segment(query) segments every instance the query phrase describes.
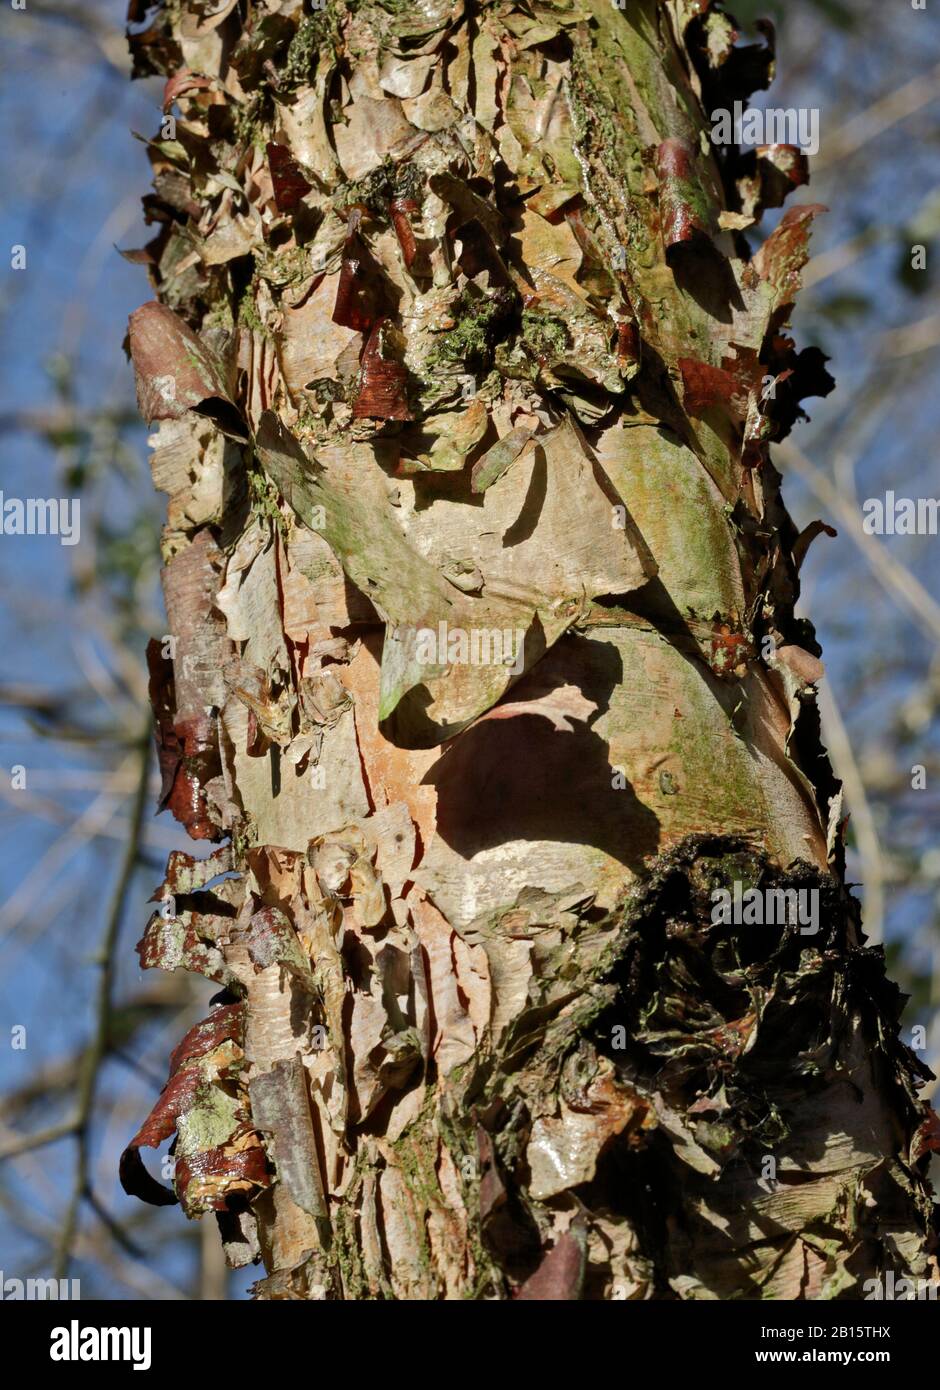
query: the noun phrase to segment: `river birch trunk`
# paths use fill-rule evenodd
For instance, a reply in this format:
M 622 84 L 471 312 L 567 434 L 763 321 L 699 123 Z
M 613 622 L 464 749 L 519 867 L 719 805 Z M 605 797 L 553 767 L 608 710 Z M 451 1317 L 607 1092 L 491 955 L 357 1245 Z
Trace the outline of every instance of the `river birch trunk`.
M 817 350 L 797 351 L 787 329 L 817 206 L 793 206 L 765 238 L 759 221 L 807 178 L 797 147 L 715 144 L 711 118 L 771 79 L 773 32 L 742 48 L 727 17 L 709 0 L 465 0 L 173 3 L 151 14 L 133 0 L 135 70 L 167 77 L 162 130 L 148 145 L 155 191 L 144 203 L 157 234 L 142 252 L 158 297 L 132 315 L 129 338 L 157 486 L 170 497 L 163 541 L 168 631 L 151 643 L 150 668 L 165 805 L 212 855 L 174 854 L 139 949 L 143 965 L 197 970 L 221 986 L 208 1016 L 174 1052 L 167 1087 L 121 1162 L 127 1189 L 218 1220 L 230 1263 L 264 1262 L 257 1297 L 351 1299 L 862 1298 L 879 1274 L 935 1275 L 933 1205 L 924 1170 L 938 1130 L 916 1089 L 925 1071 L 899 1038 L 900 999 L 844 885 L 840 791 L 820 742 L 814 689 L 823 672 L 812 628 L 794 615 L 801 560 L 822 524 L 796 534 L 768 450 L 799 418 L 801 400 L 832 386 Z M 174 1136 L 174 1195 L 146 1173 L 139 1151 Z

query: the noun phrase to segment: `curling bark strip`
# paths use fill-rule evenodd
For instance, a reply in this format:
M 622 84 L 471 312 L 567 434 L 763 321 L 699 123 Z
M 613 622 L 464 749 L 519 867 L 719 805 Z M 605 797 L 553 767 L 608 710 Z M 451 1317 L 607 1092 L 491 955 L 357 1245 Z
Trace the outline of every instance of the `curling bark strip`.
M 194 837 L 219 842 L 210 870 L 176 853 L 140 949 L 143 964 L 203 971 L 224 989 L 124 1161 L 126 1181 L 152 1200 L 137 1150 L 178 1130 L 177 1192 L 192 1216 L 215 1210 L 230 1262 L 264 1261 L 258 1298 L 851 1298 L 886 1268 L 915 1279 L 936 1274 L 934 1215 L 924 1169 L 938 1130 L 917 1092 L 925 1071 L 899 1039 L 900 999 L 845 887 L 840 791 L 820 743 L 814 688 L 823 671 L 811 626 L 794 616 L 802 556 L 822 523 L 797 536 L 768 449 L 832 383 L 818 350 L 797 350 L 788 329 L 816 204 L 791 209 L 754 255 L 745 233 L 808 174 L 792 150 L 714 148 L 708 115 L 771 80 L 774 34 L 742 47 L 731 19 L 709 0 L 425 0 L 197 4 L 159 8 L 131 38 L 136 73 L 165 75 L 167 120 L 149 147 L 155 190 L 144 202 L 156 234 L 143 253 L 157 298 L 132 317 L 130 342 L 158 487 L 168 495 L 164 588 L 174 651 L 150 653 L 165 804 Z M 713 893 L 742 889 L 817 896 L 819 932 L 713 921 Z M 492 634 L 522 633 L 512 665 L 415 655 L 420 630 L 478 635 L 465 649 L 493 651 Z

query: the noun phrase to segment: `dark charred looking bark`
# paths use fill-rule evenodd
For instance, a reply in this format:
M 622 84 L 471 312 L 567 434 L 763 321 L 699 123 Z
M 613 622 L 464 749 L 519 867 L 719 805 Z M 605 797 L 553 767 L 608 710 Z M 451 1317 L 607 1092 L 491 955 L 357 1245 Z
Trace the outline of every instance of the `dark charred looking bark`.
M 207 862 L 175 853 L 139 950 L 144 965 L 197 970 L 222 986 L 210 1015 L 173 1054 L 167 1088 L 123 1159 L 124 1184 L 153 1202 L 176 1199 L 146 1174 L 138 1151 L 175 1135 L 175 1192 L 191 1217 L 216 1213 L 231 1262 L 264 1261 L 258 1298 L 860 1298 L 878 1275 L 936 1276 L 934 1208 L 924 1170 L 938 1130 L 917 1089 L 925 1071 L 899 1039 L 900 999 L 844 885 L 839 789 L 819 740 L 814 684 L 823 673 L 812 628 L 794 618 L 800 560 L 821 524 L 795 534 L 767 448 L 800 417 L 800 399 L 830 388 L 819 352 L 796 352 L 787 328 L 816 206 L 793 207 L 753 255 L 744 233 L 807 176 L 797 149 L 716 149 L 708 116 L 770 81 L 773 35 L 741 48 L 730 20 L 709 0 L 405 1 L 169 3 L 151 17 L 133 0 L 135 70 L 168 78 L 148 213 L 157 233 L 143 253 L 159 298 L 133 314 L 129 336 L 143 415 L 155 425 L 153 475 L 170 500 L 164 543 L 168 631 L 150 650 L 164 801 L 195 839 L 217 844 Z M 773 889 L 796 890 L 819 917 L 776 925 L 716 920 L 720 888 L 769 905 Z

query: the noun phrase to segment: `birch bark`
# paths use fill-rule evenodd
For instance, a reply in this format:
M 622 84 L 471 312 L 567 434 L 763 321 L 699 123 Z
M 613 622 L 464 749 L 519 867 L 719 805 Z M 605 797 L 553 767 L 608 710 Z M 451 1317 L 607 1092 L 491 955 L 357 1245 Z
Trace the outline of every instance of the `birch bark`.
M 192 1217 L 216 1212 L 231 1263 L 264 1260 L 261 1298 L 854 1298 L 878 1274 L 935 1275 L 934 1207 L 923 1171 L 938 1130 L 916 1089 L 923 1069 L 898 1038 L 899 998 L 844 886 L 840 793 L 819 738 L 814 688 L 823 673 L 812 628 L 794 615 L 802 556 L 821 526 L 796 534 L 768 450 L 830 382 L 817 351 L 797 352 L 787 329 L 816 206 L 792 207 L 754 253 L 745 234 L 807 176 L 798 149 L 715 147 L 709 117 L 771 79 L 773 33 L 742 49 L 727 17 L 709 0 L 537 0 L 224 3 L 213 11 L 192 1 L 160 8 L 131 40 L 138 72 L 166 75 L 164 130 L 149 146 L 155 190 L 145 203 L 158 232 L 144 252 L 158 298 L 131 316 L 130 343 L 142 412 L 154 428 L 153 479 L 169 498 L 164 544 L 168 634 L 149 653 L 166 806 L 214 852 L 207 862 L 176 853 L 140 947 L 143 964 L 197 969 L 223 987 L 211 1014 L 174 1053 L 168 1086 L 123 1159 L 124 1183 L 151 1200 L 174 1200 L 145 1175 L 138 1150 L 176 1135 L 175 1194 Z M 771 889 L 808 893 L 818 925 L 716 921 L 715 899 L 734 890 L 766 904 Z

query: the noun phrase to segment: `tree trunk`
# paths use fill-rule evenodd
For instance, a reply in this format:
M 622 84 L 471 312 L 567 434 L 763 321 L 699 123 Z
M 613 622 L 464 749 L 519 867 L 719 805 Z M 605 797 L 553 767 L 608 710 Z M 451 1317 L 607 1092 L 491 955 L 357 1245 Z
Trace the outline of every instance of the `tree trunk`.
M 223 986 L 210 1015 L 173 1054 L 169 1084 L 121 1163 L 126 1186 L 153 1201 L 174 1201 L 144 1170 L 138 1150 L 176 1135 L 174 1189 L 190 1217 L 216 1212 L 231 1264 L 263 1258 L 262 1298 L 860 1298 L 884 1271 L 919 1279 L 936 1272 L 933 1204 L 924 1170 L 938 1130 L 916 1089 L 926 1072 L 898 1036 L 901 1001 L 844 885 L 839 789 L 820 742 L 814 685 L 823 673 L 811 627 L 794 616 L 800 562 L 820 523 L 796 535 L 767 448 L 830 383 L 817 350 L 796 351 L 786 332 L 815 206 L 793 208 L 752 256 L 743 233 L 806 177 L 797 148 L 715 146 L 709 116 L 769 81 L 773 43 L 738 48 L 728 19 L 708 0 L 466 1 L 232 4 L 211 13 L 192 1 L 160 12 L 132 42 L 137 71 L 167 74 L 164 131 L 149 147 L 157 190 L 145 204 L 159 232 L 143 253 L 160 298 L 131 316 L 130 340 L 142 413 L 154 424 L 154 482 L 170 496 L 164 543 L 168 633 L 149 651 L 164 800 L 194 838 L 218 844 L 207 861 L 175 853 L 139 950 L 143 964 L 196 969 Z

